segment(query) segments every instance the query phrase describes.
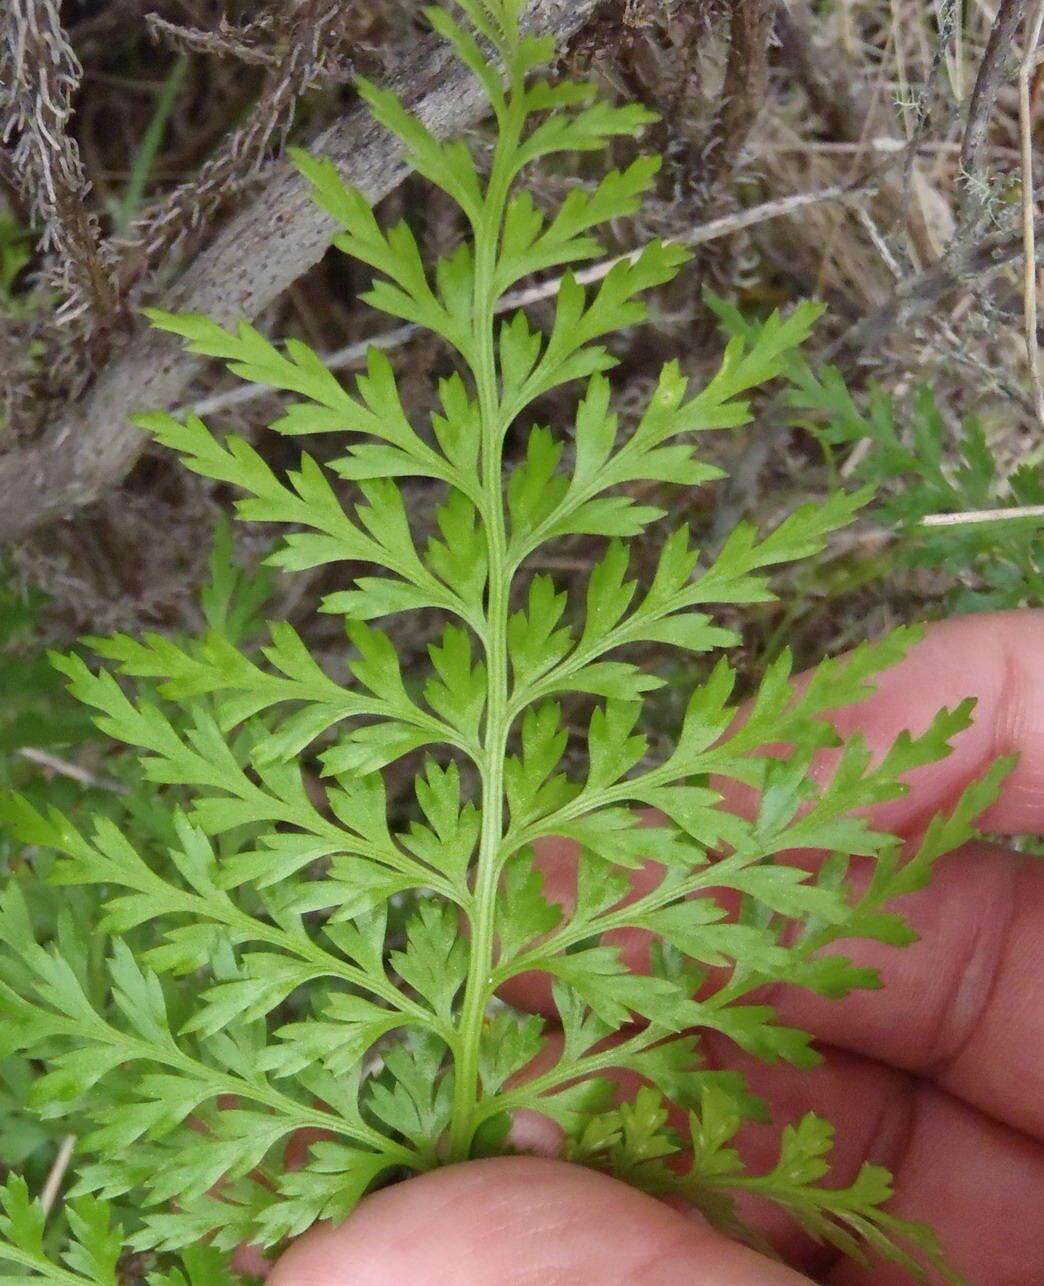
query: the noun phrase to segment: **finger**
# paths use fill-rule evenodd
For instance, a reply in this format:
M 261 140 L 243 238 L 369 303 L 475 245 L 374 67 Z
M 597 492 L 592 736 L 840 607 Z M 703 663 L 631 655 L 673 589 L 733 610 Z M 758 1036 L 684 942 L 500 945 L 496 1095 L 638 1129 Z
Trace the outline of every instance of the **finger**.
M 1013 1125 L 1044 1136 L 1044 982 L 1036 965 L 1044 932 L 1044 871 L 1018 858 L 980 844 L 941 865 L 931 887 L 896 904 L 922 938 L 919 944 L 902 952 L 876 943 L 844 943 L 840 949 L 882 972 L 885 989 L 831 1002 L 786 988 L 772 994 L 786 1021 L 806 1028 L 821 1039 L 933 1077 L 952 1092 Z M 886 806 L 877 823 L 912 830 L 947 803 L 998 754 L 1017 749 L 1023 758 L 984 825 L 1014 831 L 1044 822 L 1044 611 L 974 617 L 933 627 L 903 663 L 883 675 L 877 695 L 835 717 L 844 733 L 860 728 L 881 751 L 904 729 L 921 732 L 939 706 L 973 694 L 980 700 L 974 725 L 957 739 L 953 757 L 915 773 L 909 796 Z M 576 847 L 564 841 L 547 841 L 539 853 L 549 897 L 568 904 L 575 888 Z M 548 979 L 533 975 L 513 983 L 509 999 L 521 1007 L 550 1013 Z M 646 939 L 634 933 L 620 937 L 624 958 L 633 967 L 644 968 Z M 635 873 L 635 891 L 658 881 L 659 870 L 647 867 Z
M 929 1226 L 938 1236 L 946 1258 L 976 1286 L 1023 1286 L 1044 1281 L 1044 1227 L 1039 1214 L 1044 1205 L 1044 1146 L 957 1099 L 930 1082 L 861 1057 L 827 1049 L 824 1064 L 805 1075 L 728 1051 L 723 1040 L 711 1042 L 726 1065 L 739 1068 L 770 1107 L 773 1125 L 746 1125 L 737 1140 L 745 1165 L 755 1174 L 771 1171 L 778 1153 L 778 1132 L 811 1110 L 836 1125 L 836 1142 L 825 1186 L 848 1187 L 865 1161 L 885 1166 L 894 1175 L 895 1193 L 888 1211 Z M 909 1286 L 910 1275 L 879 1261 L 864 1269 L 797 1236 L 780 1216 L 749 1205 L 742 1212 L 794 1264 L 828 1286 Z
M 770 1286 L 808 1281 L 803 1276 L 764 1276 L 770 1266 L 685 1220 L 679 1231 L 676 1214 L 603 1177 L 563 1165 L 515 1158 L 451 1168 L 370 1197 L 346 1226 L 311 1233 L 282 1260 L 271 1286 L 337 1286 L 417 1280 L 433 1286 L 592 1281 L 608 1284 L 638 1280 Z M 775 1126 L 747 1125 L 737 1143 L 752 1174 L 773 1169 L 780 1127 L 814 1109 L 838 1124 L 838 1139 L 826 1185 L 847 1187 L 865 1160 L 889 1166 L 897 1177 L 893 1212 L 933 1226 L 949 1258 L 976 1284 L 1044 1280 L 1044 1239 L 1029 1212 L 1039 1210 L 1044 1199 L 1044 1149 L 920 1080 L 852 1055 L 832 1052 L 823 1066 L 806 1075 L 742 1059 L 753 1088 L 770 1101 Z M 838 1256 L 800 1236 L 779 1208 L 741 1198 L 741 1213 L 793 1263 L 832 1286 L 906 1286 L 909 1278 L 882 1263 L 865 1270 L 837 1265 Z M 617 1077 L 625 1095 L 637 1088 L 632 1075 Z M 438 1266 L 432 1262 L 432 1246 L 440 1247 Z
M 733 1141 L 750 1175 L 770 1173 L 778 1162 L 781 1130 L 812 1111 L 836 1125 L 836 1140 L 823 1183 L 826 1188 L 848 1188 L 866 1162 L 886 1166 L 895 1176 L 895 1194 L 888 1211 L 930 1226 L 938 1235 L 947 1258 L 965 1272 L 973 1286 L 1044 1282 L 1044 1226 L 1036 1215 L 1044 1201 L 1044 1146 L 1001 1124 L 918 1077 L 845 1052 L 827 1049 L 824 1063 L 807 1073 L 769 1065 L 734 1050 L 722 1037 L 712 1037 L 704 1050 L 711 1067 L 739 1069 L 770 1108 L 771 1124 L 747 1123 Z M 910 1277 L 876 1261 L 869 1271 L 838 1268 L 839 1253 L 806 1237 L 781 1206 L 738 1193 L 738 1211 L 746 1224 L 768 1239 L 785 1261 L 818 1281 L 843 1282 L 848 1286 L 908 1286 Z M 642 1083 L 632 1072 L 611 1072 L 623 1099 L 631 1100 Z M 683 1135 L 688 1131 L 685 1113 L 674 1111 L 671 1124 Z
M 950 805 L 967 785 L 1001 755 L 1018 754 L 1018 765 L 1005 781 L 1001 798 L 981 819 L 982 829 L 1011 834 L 1044 831 L 1044 609 L 979 615 L 934 624 L 903 661 L 879 675 L 875 693 L 858 704 L 833 711 L 831 720 L 845 737 L 861 732 L 877 755 L 882 755 L 902 732 L 923 734 L 939 710 L 973 696 L 977 703 L 972 725 L 954 739 L 952 754 L 909 775 L 907 795 L 874 808 L 873 819 L 878 827 L 900 834 L 916 833 L 930 817 Z M 551 838 L 538 843 L 538 860 L 549 899 L 568 907 L 575 898 L 577 846 L 569 841 Z M 651 862 L 632 874 L 632 898 L 655 886 L 663 870 Z M 748 792 L 728 782 L 720 784 L 731 806 L 742 811 Z M 644 936 L 630 934 L 621 941 L 640 964 Z M 549 1008 L 549 988 L 545 979 L 527 1007 Z M 816 775 L 827 775 L 833 755 L 822 756 Z M 531 978 L 522 985 L 519 995 L 541 980 Z
M 863 700 L 836 708 L 825 715 L 844 739 L 859 733 L 866 741 L 875 760 L 880 761 L 902 732 L 917 737 L 927 732 L 940 710 L 955 708 L 970 697 L 975 703 L 971 725 L 953 738 L 949 756 L 905 774 L 906 794 L 867 810 L 877 828 L 903 836 L 917 835 L 932 816 L 954 803 L 964 789 L 1000 757 L 1015 755 L 1019 762 L 1004 782 L 1000 798 L 981 818 L 984 829 L 1003 834 L 1035 833 L 1044 828 L 1044 609 L 964 617 L 933 624 L 902 661 L 873 677 L 874 692 Z M 728 809 L 746 815 L 756 807 L 757 794 L 747 785 L 726 777 L 713 780 Z M 810 775 L 824 784 L 831 779 L 842 754 L 839 749 L 824 749 L 815 757 Z M 785 744 L 770 744 L 762 752 L 784 757 L 790 752 Z M 794 680 L 795 689 L 801 690 L 814 670 Z
M 1044 863 L 980 841 L 969 845 L 940 865 L 930 886 L 895 903 L 919 939 L 904 950 L 875 941 L 844 941 L 831 948 L 880 973 L 881 989 L 857 991 L 842 999 L 829 999 L 786 985 L 764 990 L 753 999 L 773 1004 L 781 1022 L 807 1030 L 819 1041 L 929 1078 L 947 1091 L 1004 1122 L 1044 1140 L 1044 971 L 1039 967 L 1044 933 Z M 547 1014 L 553 1012 L 546 975 L 530 974 L 515 980 L 504 994 L 517 1007 Z M 561 840 L 547 850 L 558 868 L 552 876 L 552 889 L 562 894 L 576 856 Z M 620 934 L 623 956 L 634 969 L 646 964 L 644 936 Z
M 899 1142 L 891 1165 L 896 1178 L 896 1196 L 889 1208 L 897 1214 L 928 1224 L 938 1235 L 948 1260 L 974 1286 L 1027 1286 L 1044 1281 L 1044 1160 L 1040 1146 L 925 1083 L 921 1083 L 909 1100 L 906 1119 L 892 1126 L 899 1129 Z M 909 1286 L 910 1276 L 891 1265 L 874 1263 L 866 1268 L 840 1259 L 833 1271 L 822 1279 L 830 1286 Z
M 738 1051 L 724 1038 L 709 1034 L 701 1049 L 702 1061 L 710 1069 L 741 1071 L 753 1092 L 769 1105 L 769 1121 L 744 1123 L 729 1144 L 737 1149 L 749 1175 L 771 1173 L 779 1160 L 781 1131 L 813 1111 L 837 1125 L 837 1139 L 828 1159 L 829 1169 L 823 1181 L 831 1189 L 851 1186 L 866 1159 L 882 1160 L 891 1156 L 889 1120 L 907 1118 L 903 1102 L 911 1086 L 907 1074 L 841 1051 L 829 1051 L 823 1063 L 807 1072 L 770 1066 Z M 743 1191 L 733 1193 L 739 1217 L 789 1265 L 812 1276 L 833 1263 L 834 1253 L 806 1235 L 781 1205 Z M 532 1111 L 521 1134 L 512 1131 L 512 1144 L 521 1151 L 538 1148 L 543 1156 L 561 1156 L 566 1142 L 561 1128 Z M 617 1101 L 632 1102 L 648 1082 L 627 1067 L 606 1067 L 600 1074 L 615 1085 Z M 559 1057 L 562 1046 L 561 1035 L 554 1032 L 530 1071 L 536 1076 L 548 1070 Z M 669 1124 L 681 1140 L 689 1137 L 690 1113 L 668 1102 Z M 675 1154 L 668 1163 L 684 1174 L 692 1167 L 691 1150 Z M 542 1132 L 535 1125 L 540 1119 L 545 1123 Z
M 860 703 L 837 710 L 830 718 L 843 736 L 861 732 L 875 751 L 882 755 L 901 732 L 923 733 L 941 708 L 955 706 L 968 697 L 977 699 L 972 726 L 957 736 L 951 756 L 911 773 L 909 794 L 874 811 L 875 822 L 884 829 L 908 834 L 946 805 L 1000 756 L 1016 753 L 1020 761 L 1006 781 L 999 801 L 983 818 L 984 829 L 1009 835 L 1044 830 L 1044 610 L 1026 610 L 964 617 L 934 624 L 904 660 L 879 676 L 875 693 Z
M 818 1040 L 915 1072 L 998 1119 L 1044 1140 L 1044 972 L 1040 967 L 1044 930 L 1044 864 L 985 843 L 970 844 L 940 867 L 930 887 L 902 899 L 897 905 L 920 939 L 902 951 L 874 941 L 844 942 L 833 948 L 880 972 L 882 989 L 855 992 L 842 1000 L 830 1000 L 790 987 L 776 987 L 767 997 L 782 1021 L 811 1032 Z
M 656 1286 L 809 1286 L 808 1279 L 720 1236 L 700 1222 L 606 1176 L 561 1162 L 523 1158 L 502 1158 L 446 1168 L 371 1195 L 343 1225 L 317 1228 L 299 1240 L 282 1258 L 269 1279 L 269 1286 L 385 1286 L 406 1281 L 436 1286 L 570 1286 L 588 1282 L 608 1286 L 636 1283 Z
M 777 1160 L 780 1129 L 813 1111 L 836 1125 L 836 1141 L 825 1186 L 848 1187 L 866 1161 L 891 1170 L 896 1190 L 888 1211 L 929 1226 L 937 1234 L 946 1257 L 976 1286 L 1021 1286 L 1044 1281 L 1044 1225 L 1038 1212 L 1044 1207 L 1044 1146 L 964 1103 L 925 1080 L 855 1055 L 827 1049 L 825 1063 L 807 1074 L 768 1065 L 728 1050 L 724 1040 L 711 1042 L 726 1065 L 739 1068 L 771 1108 L 772 1125 L 746 1125 L 736 1141 L 746 1166 L 755 1174 L 770 1171 Z M 749 1222 L 767 1235 L 790 1262 L 829 1286 L 909 1286 L 909 1275 L 879 1261 L 864 1270 L 801 1238 L 779 1213 L 748 1204 L 740 1208 Z

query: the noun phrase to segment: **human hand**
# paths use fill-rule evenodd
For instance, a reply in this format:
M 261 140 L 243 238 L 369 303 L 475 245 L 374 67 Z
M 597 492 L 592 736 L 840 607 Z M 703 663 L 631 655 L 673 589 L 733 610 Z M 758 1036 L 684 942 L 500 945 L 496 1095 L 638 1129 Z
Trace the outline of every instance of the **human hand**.
M 930 1224 L 972 1286 L 1035 1286 L 1044 1276 L 1044 865 L 992 843 L 976 841 L 943 863 L 930 887 L 900 903 L 921 941 L 902 951 L 871 942 L 843 945 L 858 962 L 879 968 L 885 987 L 836 1002 L 785 987 L 770 995 L 783 1021 L 813 1032 L 827 1058 L 821 1066 L 805 1074 L 758 1065 L 715 1041 L 710 1055 L 744 1071 L 773 1108 L 774 1129 L 813 1108 L 839 1127 L 834 1180 L 847 1184 L 867 1157 L 889 1166 L 896 1178 L 895 1211 Z M 518 1156 L 449 1167 L 371 1195 L 344 1225 L 309 1232 L 284 1255 L 269 1277 L 269 1286 L 486 1286 L 643 1283 L 650 1286 L 799 1286 L 812 1280 L 834 1286 L 899 1286 L 910 1279 L 892 1266 L 860 1267 L 814 1245 L 775 1219 L 752 1212 L 788 1264 L 775 1263 L 709 1229 L 695 1214 L 666 1205 L 609 1178 L 550 1158 Z M 979 699 L 973 726 L 958 738 L 952 756 L 912 774 L 909 794 L 875 812 L 877 825 L 911 837 L 999 755 L 1015 751 L 1021 759 L 981 826 L 996 834 L 1044 833 L 1044 611 L 964 618 L 935 626 L 904 662 L 883 676 L 875 696 L 835 717 L 843 734 L 861 730 L 872 746 L 885 748 L 903 728 L 921 732 L 938 709 L 972 695 Z M 574 850 L 561 842 L 544 848 L 549 892 L 566 896 Z M 773 1149 L 770 1127 L 749 1126 L 741 1142 L 754 1166 Z M 546 1002 L 536 983 L 513 1001 L 539 1010 Z M 640 943 L 623 944 L 640 960 Z

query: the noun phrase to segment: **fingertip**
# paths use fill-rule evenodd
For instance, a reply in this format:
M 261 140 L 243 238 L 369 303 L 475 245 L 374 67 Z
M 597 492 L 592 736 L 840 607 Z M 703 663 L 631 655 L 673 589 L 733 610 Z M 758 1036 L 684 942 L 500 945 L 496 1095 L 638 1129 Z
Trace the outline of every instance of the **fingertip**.
M 501 1158 L 445 1168 L 370 1195 L 345 1224 L 320 1227 L 305 1235 L 282 1257 L 269 1279 L 269 1286 L 392 1286 L 409 1281 L 421 1286 L 497 1286 L 537 1282 L 544 1286 L 591 1283 L 605 1286 L 642 1281 L 645 1286 L 674 1286 L 682 1280 L 693 1286 L 810 1286 L 806 1278 L 727 1239 L 697 1220 L 602 1174 L 558 1161 L 529 1158 Z

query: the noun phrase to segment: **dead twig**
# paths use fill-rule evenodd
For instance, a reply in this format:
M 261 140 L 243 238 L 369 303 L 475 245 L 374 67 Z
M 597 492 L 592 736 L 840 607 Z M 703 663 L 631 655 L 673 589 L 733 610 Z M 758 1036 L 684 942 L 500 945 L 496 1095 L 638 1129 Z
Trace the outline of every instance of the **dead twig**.
M 1044 505 L 1032 505 L 956 513 L 934 514 L 921 518 L 918 525 L 927 528 L 946 528 L 963 526 L 989 524 L 1004 521 L 1039 518 L 1044 520 Z
M 18 753 L 25 759 L 82 785 L 118 794 L 128 794 L 129 790 L 125 784 L 111 778 L 101 777 L 87 769 L 71 761 L 33 747 L 21 747 Z
M 272 37 L 271 15 L 266 14 L 245 26 L 233 26 L 223 16 L 215 30 L 202 30 L 185 27 L 170 21 L 157 14 L 147 14 L 145 21 L 151 34 L 185 53 L 202 53 L 210 56 L 229 57 L 244 64 L 270 67 L 278 63 L 278 56 L 270 46 Z
M 0 40 L 0 139 L 12 149 L 9 176 L 18 183 L 42 226 L 42 248 L 55 251 L 54 277 L 67 302 L 58 310 L 58 321 L 69 321 L 87 312 L 102 326 L 111 324 L 119 308 L 111 257 L 103 250 L 96 218 L 90 213 L 88 201 L 90 188 L 75 140 L 69 134 L 68 125 L 82 70 L 62 27 L 57 0 L 10 0 Z
M 819 20 L 805 1 L 777 0 L 775 19 L 775 38 L 782 61 L 802 84 L 812 107 L 824 121 L 832 137 L 844 141 L 861 144 L 868 115 L 858 100 L 862 86 L 855 85 L 830 72 L 829 64 L 816 55 L 815 34 Z
M 77 1142 L 77 1136 L 71 1133 L 64 1136 L 40 1194 L 40 1206 L 44 1216 L 49 1215 L 56 1202 Z
M 874 361 L 870 355 L 876 352 L 892 332 L 931 311 L 939 301 L 962 287 L 980 288 L 999 272 L 1018 260 L 1024 253 L 1023 240 L 1008 229 L 982 239 L 976 244 L 960 246 L 932 268 L 909 277 L 899 285 L 886 303 L 849 327 L 822 356 L 824 361 L 836 360 L 840 353 L 859 360 Z M 1034 239 L 1044 234 L 1044 217 L 1034 222 Z
M 959 224 L 970 232 L 981 222 L 987 202 L 985 196 L 987 185 L 989 128 L 1002 77 L 1014 46 L 1015 38 L 1027 7 L 1027 0 L 1001 0 L 984 53 L 979 65 L 969 105 L 966 125 L 961 146 L 960 168 L 964 187 Z
M 701 183 L 706 198 L 733 169 L 764 102 L 768 79 L 768 49 L 773 17 L 771 0 L 732 0 L 729 48 L 719 104 L 702 148 L 703 169 Z
M 1039 424 L 1044 425 L 1044 383 L 1041 376 L 1038 337 L 1038 270 L 1036 258 L 1035 198 L 1033 148 L 1033 121 L 1032 82 L 1039 60 L 1038 48 L 1044 23 L 1044 0 L 1036 0 L 1032 16 L 1027 19 L 1024 47 L 1019 73 L 1019 125 L 1022 183 L 1021 206 L 1024 261 L 1023 289 L 1026 354 Z

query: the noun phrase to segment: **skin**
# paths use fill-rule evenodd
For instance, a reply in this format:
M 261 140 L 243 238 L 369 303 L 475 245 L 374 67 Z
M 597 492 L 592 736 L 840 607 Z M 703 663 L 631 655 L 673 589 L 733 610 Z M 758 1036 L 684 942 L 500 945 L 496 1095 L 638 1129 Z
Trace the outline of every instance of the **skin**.
M 885 988 L 830 1002 L 786 987 L 770 994 L 783 1020 L 813 1032 L 826 1060 L 806 1075 L 754 1065 L 722 1041 L 711 1049 L 712 1062 L 746 1071 L 755 1090 L 769 1099 L 778 1124 L 813 1108 L 838 1126 L 838 1147 L 831 1182 L 849 1183 L 864 1158 L 886 1164 L 896 1176 L 895 1212 L 933 1225 L 953 1262 L 975 1286 L 1033 1286 L 1044 1278 L 1044 866 L 996 843 L 974 842 L 945 861 L 930 888 L 900 904 L 921 940 L 905 952 L 873 944 L 843 944 L 856 961 L 879 968 Z M 556 1286 L 560 1284 L 685 1286 L 900 1286 L 910 1278 L 888 1265 L 857 1266 L 810 1243 L 769 1212 L 749 1212 L 787 1261 L 773 1262 L 709 1229 L 694 1213 L 663 1204 L 612 1179 L 545 1156 L 519 1156 L 450 1167 L 373 1194 L 343 1226 L 315 1228 L 289 1249 L 268 1277 L 269 1286 Z M 904 662 L 882 677 L 875 696 L 835 717 L 842 732 L 860 731 L 882 751 L 903 728 L 920 733 L 938 709 L 973 694 L 979 700 L 974 720 L 948 759 L 913 773 L 906 798 L 880 808 L 874 820 L 903 836 L 913 836 L 998 755 L 1017 752 L 1021 759 L 981 826 L 996 835 L 1044 834 L 1044 611 L 980 616 L 936 625 Z M 556 842 L 542 852 L 549 888 L 567 898 L 574 851 Z M 770 1127 L 748 1127 L 741 1147 L 753 1165 L 768 1164 L 774 1145 Z M 514 1003 L 543 1010 L 547 998 L 536 979 L 513 993 Z M 553 1139 L 530 1121 L 519 1132 L 536 1151 L 553 1149 Z M 640 968 L 641 943 L 623 945 Z

